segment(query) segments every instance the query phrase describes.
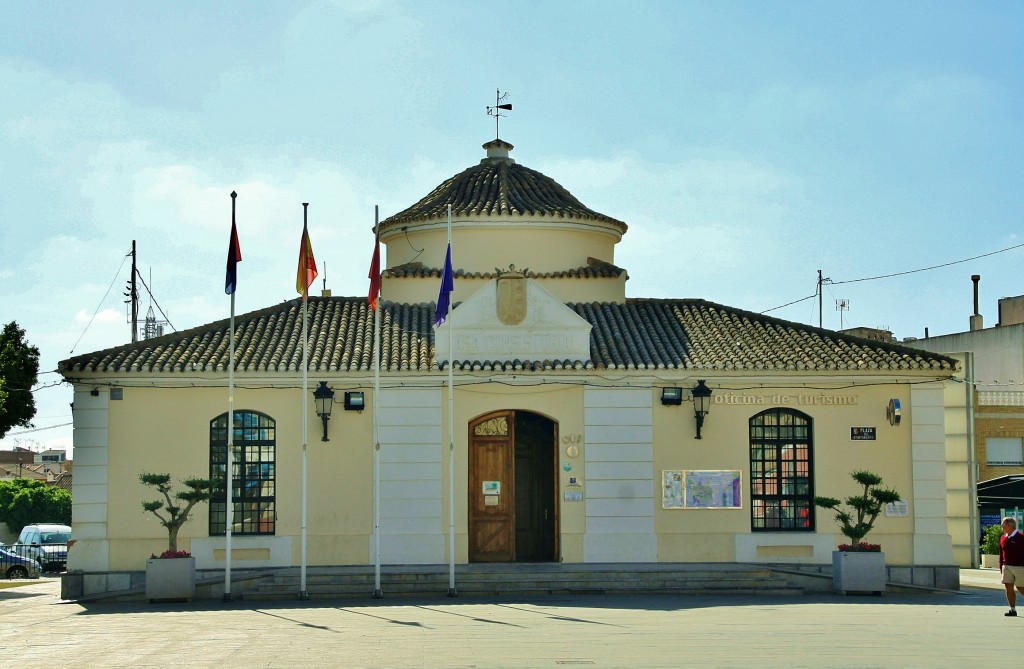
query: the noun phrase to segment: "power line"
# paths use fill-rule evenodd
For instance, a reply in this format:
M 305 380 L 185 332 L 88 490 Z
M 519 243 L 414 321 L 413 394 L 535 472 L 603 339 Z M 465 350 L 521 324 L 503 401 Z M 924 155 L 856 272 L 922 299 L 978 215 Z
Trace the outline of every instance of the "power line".
M 43 427 L 29 429 L 17 432 L 8 432 L 4 437 L 9 437 L 32 433 L 47 430 L 74 425 L 72 421 L 66 423 Z
M 792 301 L 782 305 L 765 310 L 764 310 L 759 313 L 764 314 L 773 311 L 802 302 L 808 300 L 815 298 L 818 296 L 817 292 L 809 296 Z
M 150 288 L 146 283 L 141 274 L 137 272 L 138 277 L 150 298 L 154 303 L 168 325 L 170 325 L 173 330 L 177 331 L 163 310 L 161 306 L 153 294 Z
M 927 267 L 888 274 L 840 281 L 827 280 L 830 284 L 835 285 L 883 279 L 942 268 L 975 260 L 1017 249 L 1024 247 L 1024 243 L 1023 243 L 964 259 L 949 262 Z M 763 314 L 790 306 L 819 296 L 817 291 L 809 296 L 795 300 L 779 306 L 758 312 Z
M 888 278 L 937 269 L 963 263 L 982 258 L 1002 253 L 1024 247 L 1024 243 L 965 259 L 950 262 L 923 268 L 883 275 L 840 281 L 831 281 L 833 285 L 866 281 Z
M 91 325 L 110 292 L 130 254 L 126 254 L 123 259 L 122 262 L 106 292 L 80 336 L 73 346 L 69 354 L 73 354 L 75 349 L 81 341 L 88 329 Z
M 66 384 L 63 380 L 38 386 L 34 388 L 20 388 L 9 386 L 3 383 L 0 383 L 0 389 L 8 391 L 21 391 L 33 393 L 45 389 Z

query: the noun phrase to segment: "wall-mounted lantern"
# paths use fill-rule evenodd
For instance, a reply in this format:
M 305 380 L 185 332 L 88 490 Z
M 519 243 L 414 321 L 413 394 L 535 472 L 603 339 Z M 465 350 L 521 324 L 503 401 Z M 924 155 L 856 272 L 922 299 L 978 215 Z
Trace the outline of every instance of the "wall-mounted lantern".
M 326 381 L 320 381 L 319 387 L 313 392 L 315 400 L 316 412 L 318 416 L 322 419 L 323 427 L 323 434 L 322 441 L 329 441 L 328 436 L 328 422 L 332 412 L 335 393 L 332 389 L 328 387 Z
M 696 424 L 696 438 L 701 439 L 701 431 L 705 418 L 709 412 L 711 401 L 712 390 L 705 385 L 705 380 L 698 380 L 697 384 L 691 391 L 694 405 Z

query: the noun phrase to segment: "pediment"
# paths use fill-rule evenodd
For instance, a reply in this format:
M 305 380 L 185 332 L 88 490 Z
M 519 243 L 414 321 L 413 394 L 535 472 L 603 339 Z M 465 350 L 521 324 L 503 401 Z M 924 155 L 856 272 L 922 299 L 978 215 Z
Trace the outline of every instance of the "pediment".
M 435 331 L 435 354 L 438 362 L 449 362 L 449 338 L 455 333 L 451 343 L 454 360 L 466 362 L 503 362 L 553 360 L 590 361 L 590 334 L 592 325 L 569 308 L 534 280 L 518 275 L 504 275 L 493 279 L 471 295 L 452 311 L 450 318 Z

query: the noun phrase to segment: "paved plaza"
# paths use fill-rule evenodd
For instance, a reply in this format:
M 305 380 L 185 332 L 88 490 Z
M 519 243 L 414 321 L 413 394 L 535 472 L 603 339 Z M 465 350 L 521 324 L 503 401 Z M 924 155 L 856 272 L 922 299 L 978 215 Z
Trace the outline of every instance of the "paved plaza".
M 887 594 L 883 596 L 637 596 L 591 595 L 496 599 L 466 598 L 395 598 L 277 602 L 82 604 L 61 602 L 56 579 L 0 590 L 0 655 L 6 666 L 18 668 L 125 667 L 217 667 L 221 669 L 331 667 L 557 668 L 562 667 L 808 667 L 995 667 L 1020 665 L 1024 618 L 1006 618 L 1003 591 L 995 570 L 963 570 L 959 593 Z

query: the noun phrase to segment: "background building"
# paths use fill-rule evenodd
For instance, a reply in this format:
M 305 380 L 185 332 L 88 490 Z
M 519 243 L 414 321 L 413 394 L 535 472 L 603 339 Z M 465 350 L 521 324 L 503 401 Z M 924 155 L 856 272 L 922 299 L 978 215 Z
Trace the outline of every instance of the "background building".
M 1024 507 L 1024 497 L 1015 482 L 1024 472 L 1024 296 L 1006 297 L 998 299 L 998 323 L 986 329 L 979 309 L 978 290 L 980 275 L 972 277 L 974 285 L 974 311 L 969 320 L 969 331 L 905 341 L 906 346 L 947 354 L 964 354 L 967 360 L 967 376 L 976 392 L 972 398 L 975 463 L 972 473 L 979 485 L 979 519 L 980 527 L 999 523 L 1001 509 Z

